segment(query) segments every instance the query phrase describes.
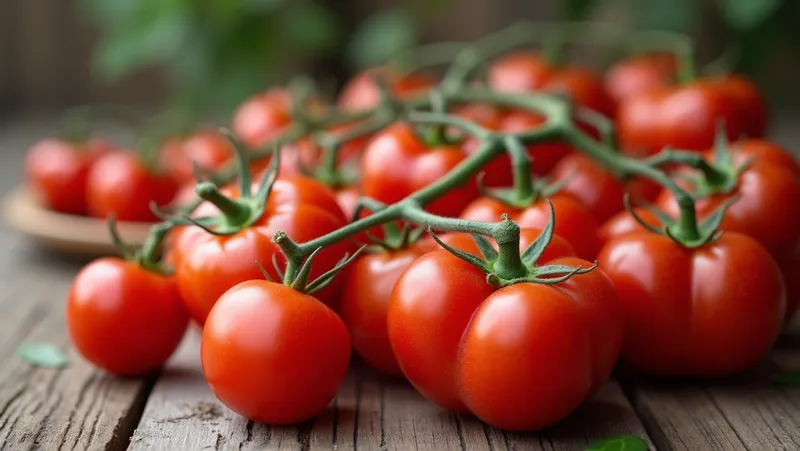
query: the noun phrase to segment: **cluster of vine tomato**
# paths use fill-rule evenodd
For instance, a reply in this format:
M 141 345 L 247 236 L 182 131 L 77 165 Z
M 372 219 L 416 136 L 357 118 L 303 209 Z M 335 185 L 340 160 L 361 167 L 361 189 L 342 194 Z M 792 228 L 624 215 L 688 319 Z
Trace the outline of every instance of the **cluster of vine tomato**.
M 179 345 L 190 319 L 202 326 L 202 363 L 205 377 L 218 398 L 237 413 L 262 423 L 283 424 L 303 421 L 322 411 L 336 394 L 349 365 L 351 349 L 379 372 L 405 378 L 426 397 L 446 409 L 470 412 L 490 425 L 513 430 L 539 429 L 563 419 L 603 385 L 619 358 L 637 371 L 660 376 L 719 377 L 739 372 L 755 364 L 769 349 L 796 308 L 798 272 L 795 250 L 800 242 L 800 167 L 786 150 L 764 138 L 769 118 L 762 97 L 752 82 L 736 74 L 675 82 L 678 61 L 669 53 L 645 54 L 618 62 L 602 77 L 582 67 L 550 64 L 537 53 L 521 51 L 493 59 L 486 72 L 487 91 L 497 94 L 566 93 L 574 106 L 600 112 L 614 122 L 621 160 L 651 163 L 665 147 L 703 156 L 690 167 L 672 162 L 659 171 L 693 196 L 695 220 L 713 229 L 698 243 L 673 233 L 686 218 L 671 189 L 662 189 L 655 178 L 606 166 L 568 139 L 526 145 L 536 179 L 523 198 L 499 194 L 515 180 L 513 157 L 501 152 L 474 174 L 463 174 L 415 214 L 376 222 L 345 239 L 331 239 L 310 259 L 292 262 L 292 247 L 338 231 L 355 217 L 368 218 L 451 175 L 482 150 L 480 139 L 443 127 L 429 127 L 402 120 L 348 137 L 387 96 L 401 106 L 439 86 L 436 78 L 420 72 L 405 76 L 386 67 L 360 73 L 342 89 L 334 110 L 357 119 L 322 126 L 328 138 L 344 137 L 327 172 L 318 171 L 327 155 L 310 133 L 283 144 L 278 154 L 253 157 L 300 120 L 324 116 L 332 107 L 279 87 L 257 94 L 240 105 L 231 123 L 236 140 L 210 128 L 164 142 L 157 158 L 148 160 L 104 141 L 42 140 L 28 152 L 27 179 L 50 208 L 63 212 L 132 221 L 157 221 L 161 215 L 150 204 L 191 203 L 198 195 L 204 200 L 186 219 L 174 214 L 143 248 L 124 247 L 128 259 L 102 258 L 86 266 L 75 279 L 67 301 L 67 324 L 75 347 L 93 364 L 119 376 L 147 373 L 160 367 Z M 544 113 L 487 102 L 447 104 L 447 111 L 492 133 L 526 133 L 544 126 L 550 118 Z M 236 141 L 251 151 L 249 161 L 239 148 L 239 160 L 251 162 L 235 182 L 217 187 L 208 181 L 195 184 L 192 162 L 206 172 L 223 171 L 236 161 Z M 481 238 L 466 233 L 475 223 L 446 218 L 490 222 L 491 237 Z M 598 126 L 576 114 L 579 129 L 601 142 Z M 341 258 L 373 240 L 373 244 L 343 268 Z M 631 211 L 625 209 L 625 193 L 642 204 Z M 264 182 L 251 184 L 248 172 L 263 175 Z M 438 235 L 421 237 L 426 224 Z M 155 249 L 164 236 L 163 253 Z

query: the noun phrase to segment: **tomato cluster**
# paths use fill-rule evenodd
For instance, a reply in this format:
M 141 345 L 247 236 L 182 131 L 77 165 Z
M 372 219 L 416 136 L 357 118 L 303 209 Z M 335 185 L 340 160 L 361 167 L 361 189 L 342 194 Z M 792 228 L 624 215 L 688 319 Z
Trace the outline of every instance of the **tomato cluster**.
M 249 419 L 272 424 L 297 423 L 320 413 L 337 393 L 349 366 L 351 348 L 375 371 L 407 379 L 422 395 L 446 409 L 470 412 L 490 425 L 512 430 L 538 429 L 561 421 L 603 386 L 620 358 L 640 372 L 661 376 L 727 376 L 752 366 L 768 351 L 796 307 L 800 214 L 800 167 L 787 150 L 762 138 L 767 126 L 766 108 L 754 85 L 738 75 L 676 83 L 677 61 L 670 55 L 646 55 L 621 62 L 602 76 L 584 68 L 552 64 L 536 53 L 519 51 L 490 62 L 482 99 L 448 102 L 446 121 L 421 125 L 404 119 L 401 105 L 422 105 L 439 83 L 434 77 L 380 68 L 358 74 L 342 91 L 334 107 L 312 96 L 301 106 L 287 89 L 275 88 L 247 99 L 232 117 L 233 138 L 203 130 L 185 140 L 166 140 L 156 161 L 162 174 L 133 155 L 96 140 L 83 144 L 48 140 L 31 149 L 28 162 L 30 180 L 51 207 L 67 213 L 150 221 L 148 203 L 169 204 L 180 185 L 192 182 L 192 162 L 209 171 L 238 162 L 238 178 L 221 185 L 202 181 L 184 193 L 203 200 L 188 216 L 171 216 L 142 249 L 127 249 L 127 259 L 100 259 L 81 270 L 69 294 L 67 320 L 74 345 L 92 363 L 114 374 L 142 374 L 163 365 L 178 344 L 190 318 L 202 327 L 202 368 L 211 389 L 226 406 Z M 554 138 L 530 138 L 552 122 L 552 114 L 508 100 L 510 92 L 523 99 L 532 92 L 563 93 L 545 98 L 601 113 L 615 124 L 622 153 L 601 142 L 602 129 L 579 115 Z M 650 155 L 669 145 L 689 152 L 665 154 L 661 164 Z M 376 128 L 374 111 L 395 116 Z M 255 158 L 277 139 L 280 151 Z M 516 154 L 501 137 L 521 141 Z M 338 122 L 327 116 L 331 110 L 345 114 Z M 638 206 L 626 210 L 626 196 Z M 432 236 L 421 238 L 426 225 Z

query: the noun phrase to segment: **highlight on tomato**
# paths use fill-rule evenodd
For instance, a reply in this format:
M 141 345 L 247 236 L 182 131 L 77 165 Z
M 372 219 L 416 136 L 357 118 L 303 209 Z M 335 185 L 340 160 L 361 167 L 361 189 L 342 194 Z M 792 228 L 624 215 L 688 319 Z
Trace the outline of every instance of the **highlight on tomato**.
M 234 161 L 234 152 L 229 141 L 219 131 L 202 128 L 185 137 L 174 137 L 166 139 L 160 150 L 159 157 L 165 169 L 178 184 L 185 185 L 195 181 L 195 167 L 204 172 L 212 172 L 220 170 L 228 163 Z
M 546 262 L 540 258 L 553 232 L 553 223 L 549 223 L 537 240 L 520 255 L 518 238 L 519 228 L 507 220 L 501 223 L 504 231 L 497 251 L 483 239 L 481 247 L 487 260 L 454 249 L 433 251 L 417 259 L 399 278 L 392 293 L 388 313 L 389 338 L 396 358 L 405 376 L 424 396 L 446 409 L 470 412 L 490 425 L 509 430 L 529 430 L 543 428 L 566 417 L 603 385 L 616 361 L 622 339 L 622 328 L 614 289 L 609 280 L 588 261 L 565 255 Z
M 402 75 L 395 69 L 388 67 L 379 67 L 365 70 L 357 74 L 347 82 L 340 92 L 337 103 L 342 110 L 347 111 L 367 110 L 376 106 L 380 103 L 382 97 L 381 90 L 376 83 L 376 77 L 386 83 L 391 93 L 401 99 L 407 98 L 413 95 L 423 93 L 436 85 L 436 79 L 424 73 L 418 72 Z

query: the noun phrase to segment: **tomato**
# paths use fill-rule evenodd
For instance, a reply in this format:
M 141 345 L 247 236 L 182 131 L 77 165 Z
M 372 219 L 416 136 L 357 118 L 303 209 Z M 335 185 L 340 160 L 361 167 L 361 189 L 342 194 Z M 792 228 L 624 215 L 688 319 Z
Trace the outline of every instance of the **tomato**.
M 352 219 L 356 209 L 358 200 L 361 196 L 358 186 L 350 186 L 335 191 L 336 200 L 340 208 L 344 215 L 348 220 Z
M 292 96 L 288 89 L 280 86 L 257 94 L 244 101 L 235 111 L 232 121 L 232 129 L 247 147 L 254 148 L 263 147 L 282 132 L 282 130 L 292 122 Z M 305 106 L 309 115 L 316 116 L 324 107 L 324 103 L 318 97 L 311 97 Z
M 391 293 L 397 279 L 418 257 L 428 252 L 440 249 L 439 245 L 430 237 L 426 237 L 410 247 L 395 251 L 386 251 L 365 255 L 352 264 L 346 276 L 342 298 L 341 315 L 350 332 L 354 348 L 369 365 L 383 373 L 394 375 L 403 375 L 392 351 L 387 330 L 387 314 Z M 446 233 L 438 236 L 445 244 L 476 256 L 482 256 L 470 233 Z M 574 251 L 569 243 L 558 235 L 553 235 L 551 242 L 542 255 L 541 260 L 546 262 L 559 256 L 574 256 Z M 540 236 L 541 229 L 521 229 L 520 249 L 524 250 Z
M 221 133 L 211 130 L 199 130 L 184 140 L 176 139 L 168 140 L 161 149 L 161 158 L 166 169 L 178 183 L 184 184 L 195 181 L 193 169 L 193 162 L 200 170 L 218 170 L 233 159 L 234 153 L 230 142 Z
M 86 188 L 88 175 L 91 165 L 102 155 L 111 150 L 112 146 L 107 140 L 94 139 L 82 144 L 74 144 L 60 139 L 46 138 L 35 143 L 28 151 L 25 158 L 25 171 L 28 184 L 46 207 L 59 212 L 77 215 L 86 214 Z
M 625 59 L 612 66 L 607 72 L 604 79 L 604 86 L 609 95 L 615 102 L 619 103 L 626 99 L 650 90 L 663 88 L 673 83 L 678 69 L 678 61 L 674 54 L 657 52 L 648 54 L 640 55 Z
M 447 146 L 427 147 L 408 124 L 398 123 L 385 129 L 374 137 L 367 146 L 361 162 L 362 190 L 364 195 L 388 204 L 397 202 L 438 180 L 463 161 L 467 154 L 456 146 Z M 427 207 L 431 213 L 447 216 L 457 216 L 467 203 L 479 195 L 476 182 L 472 179 L 465 184 L 454 189 Z
M 562 190 L 580 200 L 592 213 L 599 223 L 603 222 L 624 209 L 623 199 L 626 192 L 630 193 L 634 198 L 649 201 L 654 201 L 661 189 L 658 185 L 645 179 L 633 179 L 626 183 L 621 182 L 611 171 L 598 164 L 588 156 L 581 154 L 572 154 L 560 161 L 551 175 L 555 183 L 568 178 Z
M 732 74 L 715 79 L 719 85 L 720 89 L 739 106 L 741 112 L 744 117 L 744 134 L 750 138 L 760 138 L 766 135 L 768 116 L 767 106 L 763 97 L 757 86 L 749 79 L 741 75 Z
M 83 357 L 96 366 L 116 375 L 126 376 L 150 373 L 163 365 L 179 345 L 188 325 L 188 315 L 183 306 L 173 277 L 161 275 L 144 269 L 135 263 L 115 258 L 101 258 L 85 266 L 75 278 L 68 294 L 66 313 L 67 328 L 73 344 Z
M 263 278 L 254 262 L 259 261 L 276 281 L 279 277 L 272 265 L 273 255 L 282 266 L 286 260 L 271 239 L 276 231 L 283 230 L 295 241 L 304 242 L 341 228 L 347 223 L 332 193 L 325 187 L 312 179 L 301 177 L 280 178 L 275 182 L 263 216 L 257 223 L 232 235 L 220 236 L 195 232 L 188 236 L 181 237 L 184 246 L 175 248 L 176 274 L 179 290 L 189 312 L 198 323 L 203 324 L 216 301 L 226 290 L 240 282 Z M 340 242 L 321 251 L 314 260 L 311 273 L 312 279 L 331 269 L 352 248 L 349 242 Z M 318 293 L 318 297 L 326 302 L 333 303 L 338 291 L 339 283 L 335 278 L 333 283 Z M 238 198 L 238 190 L 230 189 L 225 192 L 232 198 Z
M 503 56 L 490 65 L 488 73 L 489 84 L 498 91 L 514 93 L 534 91 L 553 92 L 561 92 L 570 95 L 576 104 L 596 111 L 608 116 L 612 116 L 614 107 L 613 103 L 605 91 L 600 77 L 588 69 L 573 66 L 553 67 L 535 52 L 521 51 Z
M 661 376 L 685 376 L 714 377 L 731 375 L 752 366 L 769 351 L 782 326 L 786 309 L 786 293 L 779 268 L 764 247 L 746 235 L 728 232 L 718 240 L 696 249 L 686 249 L 665 236 L 648 233 L 633 233 L 614 238 L 601 250 L 598 259 L 603 270 L 614 283 L 622 305 L 626 326 L 622 358 L 639 371 Z
M 543 176 L 549 174 L 561 159 L 573 152 L 573 148 L 562 142 L 556 141 L 529 146 L 527 146 L 528 153 L 532 161 L 532 172 L 537 175 Z M 523 132 L 535 129 L 544 124 L 545 118 L 536 114 L 520 111 L 513 111 L 506 115 L 503 119 L 500 129 L 505 132 Z M 512 178 L 510 177 L 500 186 L 510 186 Z M 511 167 L 510 158 L 507 163 L 509 168 Z
M 424 92 L 436 85 L 436 80 L 430 76 L 422 73 L 414 73 L 402 76 L 392 69 L 383 67 L 368 69 L 357 74 L 345 84 L 341 91 L 337 102 L 339 107 L 346 111 L 366 110 L 377 106 L 381 98 L 380 91 L 374 82 L 373 77 L 377 76 L 384 77 L 395 95 L 402 99 Z
M 555 233 L 568 241 L 574 248 L 577 256 L 589 260 L 593 260 L 599 247 L 599 243 L 597 235 L 598 223 L 589 210 L 579 201 L 570 195 L 563 193 L 557 193 L 549 198 L 553 205 L 557 219 L 554 228 Z M 518 209 L 488 197 L 481 197 L 468 205 L 463 211 L 460 218 L 486 222 L 496 222 L 500 220 L 502 214 L 507 213 L 511 219 L 521 227 L 544 228 L 550 218 L 550 207 L 546 201 L 541 200 L 526 208 Z
M 312 296 L 301 293 L 283 285 L 262 280 L 250 280 L 239 284 L 224 293 L 210 313 L 202 334 L 201 353 L 203 373 L 211 389 L 221 402 L 235 412 L 247 418 L 261 423 L 282 425 L 302 422 L 321 412 L 335 396 L 345 377 L 350 357 L 350 339 L 344 324 L 334 312 Z
M 97 160 L 89 172 L 87 182 L 87 208 L 90 215 L 100 218 L 106 218 L 112 214 L 120 221 L 153 222 L 159 220 L 150 210 L 151 201 L 161 206 L 169 204 L 175 196 L 179 187 L 172 179 L 165 174 L 153 173 L 144 165 L 136 153 L 128 151 L 115 151 L 106 154 Z
M 733 192 L 725 194 L 712 194 L 696 201 L 697 212 L 702 216 L 708 215 L 733 196 L 739 195 L 738 199 L 728 208 L 726 215 L 736 220 L 735 228 L 722 228 L 726 230 L 741 232 L 755 238 L 773 255 L 779 265 L 783 265 L 790 259 L 793 252 L 800 242 L 800 210 L 788 207 L 800 205 L 800 181 L 797 164 L 775 164 L 776 161 L 784 161 L 789 154 L 778 146 L 760 141 L 754 141 L 751 148 L 750 141 L 742 141 L 733 152 L 733 165 L 738 166 L 750 160 L 750 164 L 739 176 L 739 186 Z M 670 192 L 664 191 L 656 203 L 660 208 L 676 217 L 678 208 Z
M 533 283 L 519 283 L 498 290 L 487 284 L 484 272 L 443 250 L 438 250 L 419 257 L 399 278 L 392 293 L 388 313 L 388 329 L 393 351 L 406 377 L 426 397 L 444 408 L 460 411 L 467 410 L 492 426 L 512 430 L 539 429 L 563 419 L 600 388 L 608 377 L 616 360 L 622 338 L 622 327 L 613 286 L 601 271 L 596 270 L 553 286 Z M 591 263 L 572 257 L 562 257 L 548 262 L 553 264 L 588 267 Z

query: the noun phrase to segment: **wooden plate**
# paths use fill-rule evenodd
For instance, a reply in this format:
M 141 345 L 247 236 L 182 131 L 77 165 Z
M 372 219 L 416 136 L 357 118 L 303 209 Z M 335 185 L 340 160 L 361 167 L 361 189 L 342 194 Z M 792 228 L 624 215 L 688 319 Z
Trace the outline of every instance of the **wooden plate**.
M 19 187 L 4 196 L 2 207 L 3 219 L 8 226 L 30 237 L 45 246 L 61 252 L 91 256 L 116 255 L 117 251 L 108 233 L 107 223 L 103 220 L 87 217 L 63 214 L 46 209 L 39 203 L 31 191 L 24 187 Z M 128 243 L 135 244 L 142 243 L 146 237 L 151 224 L 143 223 L 119 222 L 118 229 L 121 237 Z

